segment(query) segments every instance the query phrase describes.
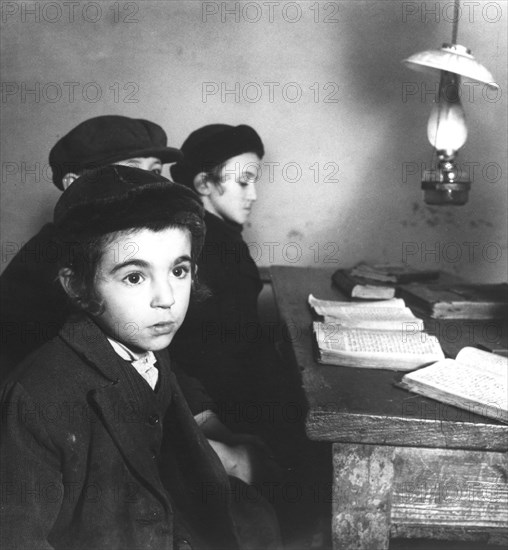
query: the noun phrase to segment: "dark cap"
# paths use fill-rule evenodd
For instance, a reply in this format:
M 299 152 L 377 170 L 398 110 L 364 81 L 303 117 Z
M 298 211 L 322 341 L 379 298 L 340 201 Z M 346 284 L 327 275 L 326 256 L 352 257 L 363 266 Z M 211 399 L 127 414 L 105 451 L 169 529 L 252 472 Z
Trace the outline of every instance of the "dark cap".
M 89 119 L 81 123 L 60 139 L 50 151 L 49 161 L 53 174 L 53 181 L 57 187 L 63 190 L 62 179 L 67 173 L 81 173 L 84 169 L 100 167 L 112 163 L 138 157 L 155 157 L 160 159 L 162 163 L 167 163 L 182 160 L 182 154 L 178 149 L 167 147 L 167 136 L 163 129 L 155 123 L 145 120 L 113 115 L 107 115 Z
M 244 153 L 252 152 L 262 158 L 264 154 L 264 147 L 260 137 L 254 129 L 246 125 L 233 126 L 222 124 L 211 124 L 203 127 L 191 133 L 182 145 L 181 150 L 185 159 L 176 163 L 170 169 L 172 178 L 176 181 L 192 188 L 194 177 L 201 172 L 206 172 L 231 158 Z
M 98 172 L 86 174 L 76 179 L 64 192 L 59 199 L 54 210 L 54 220 L 58 240 L 69 241 L 87 236 L 100 236 L 111 232 L 165 222 L 173 223 L 193 217 L 194 230 L 192 235 L 199 238 L 201 246 L 204 233 L 203 208 L 198 196 L 194 192 L 159 175 L 136 168 L 118 165 L 105 166 Z

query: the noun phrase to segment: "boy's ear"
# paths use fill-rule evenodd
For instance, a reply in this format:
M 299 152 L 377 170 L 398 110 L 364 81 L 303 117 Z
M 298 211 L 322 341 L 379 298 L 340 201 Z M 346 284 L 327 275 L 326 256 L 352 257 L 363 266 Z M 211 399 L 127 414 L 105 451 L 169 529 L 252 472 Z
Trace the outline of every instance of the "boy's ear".
M 67 173 L 62 179 L 62 185 L 64 190 L 65 190 L 79 177 L 77 174 L 73 173 Z
M 210 195 L 213 184 L 208 180 L 205 172 L 200 172 L 194 177 L 193 184 L 196 191 L 199 195 L 204 196 Z
M 77 298 L 76 293 L 72 285 L 73 271 L 69 268 L 60 268 L 58 275 L 60 283 L 67 295 L 71 298 Z

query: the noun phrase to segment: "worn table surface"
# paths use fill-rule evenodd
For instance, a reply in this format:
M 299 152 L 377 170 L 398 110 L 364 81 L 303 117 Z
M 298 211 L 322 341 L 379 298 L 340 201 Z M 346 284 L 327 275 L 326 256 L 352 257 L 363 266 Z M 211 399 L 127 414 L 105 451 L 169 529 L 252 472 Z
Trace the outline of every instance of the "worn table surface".
M 303 389 L 308 405 L 306 432 L 311 439 L 350 443 L 449 448 L 503 451 L 508 450 L 508 426 L 473 413 L 418 396 L 395 386 L 394 382 L 403 374 L 392 371 L 331 366 L 318 364 L 315 360 L 311 326 L 313 315 L 307 303 L 309 292 L 322 299 L 347 299 L 331 284 L 331 275 L 335 269 L 320 269 L 273 266 L 270 270 L 275 296 L 280 315 L 287 328 L 283 337 L 288 351 L 301 371 Z M 453 357 L 463 347 L 497 339 L 500 346 L 506 345 L 506 326 L 494 326 L 492 322 L 446 320 L 440 322 L 428 319 L 426 323 L 427 330 L 438 337 L 446 355 Z

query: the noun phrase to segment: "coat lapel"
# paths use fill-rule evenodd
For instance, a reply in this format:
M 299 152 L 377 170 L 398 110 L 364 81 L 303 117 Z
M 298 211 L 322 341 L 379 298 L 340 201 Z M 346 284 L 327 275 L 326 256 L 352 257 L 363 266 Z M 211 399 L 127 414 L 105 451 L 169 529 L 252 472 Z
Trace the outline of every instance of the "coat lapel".
M 105 378 L 97 383 L 97 387 L 89 392 L 89 397 L 94 404 L 101 420 L 126 461 L 158 496 L 169 509 L 170 507 L 168 497 L 161 484 L 157 461 L 152 455 L 148 444 L 146 419 L 140 417 L 140 412 L 129 398 L 129 391 L 122 372 L 125 366 L 96 324 L 89 317 L 82 317 L 73 319 L 65 324 L 60 333 L 60 337 L 93 369 Z

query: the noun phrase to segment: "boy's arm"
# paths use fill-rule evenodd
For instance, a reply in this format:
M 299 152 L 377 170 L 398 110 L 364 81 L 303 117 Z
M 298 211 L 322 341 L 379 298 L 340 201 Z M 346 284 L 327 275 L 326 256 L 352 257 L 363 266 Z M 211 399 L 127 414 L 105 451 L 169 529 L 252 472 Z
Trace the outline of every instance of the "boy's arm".
M 49 550 L 53 548 L 48 541 L 49 534 L 58 516 L 63 498 L 64 492 L 58 457 L 44 426 L 44 421 L 36 404 L 17 383 L 9 392 L 5 391 L 1 402 L 2 412 L 0 452 L 1 503 L 0 512 L 0 522 L 2 526 L 0 540 L 0 548 L 36 548 L 40 550 Z
M 249 434 L 235 434 L 224 425 L 215 413 L 216 406 L 200 381 L 188 375 L 179 367 L 177 363 L 173 361 L 172 368 L 181 390 L 198 425 L 219 458 L 227 474 L 238 478 L 248 484 L 254 483 L 254 470 L 266 469 L 266 464 L 275 464 L 270 451 L 260 438 Z
M 215 404 L 199 380 L 187 374 L 184 370 L 180 368 L 176 362 L 172 362 L 171 368 L 175 375 L 179 385 L 192 413 L 195 417 L 205 411 L 212 411 L 216 408 Z
M 269 448 L 259 437 L 249 434 L 237 434 L 230 431 L 213 412 L 207 411 L 203 414 L 203 420 L 200 425 L 201 430 L 216 453 L 228 475 L 236 477 L 248 484 L 254 483 L 259 475 L 264 476 L 269 472 L 280 474 L 281 470 L 279 465 L 275 461 Z

